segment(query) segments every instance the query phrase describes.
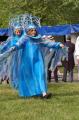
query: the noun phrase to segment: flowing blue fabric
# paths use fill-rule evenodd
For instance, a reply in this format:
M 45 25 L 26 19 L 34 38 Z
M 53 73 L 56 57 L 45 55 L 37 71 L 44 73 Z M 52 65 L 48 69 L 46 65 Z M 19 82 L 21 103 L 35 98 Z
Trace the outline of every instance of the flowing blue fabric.
M 4 67 L 6 62 L 5 63 L 6 59 L 3 63 L 1 60 L 0 65 L 0 84 L 2 79 L 3 80 L 5 72 L 4 72 L 6 67 Z M 2 44 L 0 44 L 0 50 L 2 48 Z
M 21 37 L 22 36 L 18 36 L 14 35 L 16 36 L 9 37 L 6 43 L 4 44 L 0 50 L 1 56 L 3 57 L 0 57 L 0 63 L 4 65 L 5 66 L 0 65 L 3 66 L 0 68 L 2 68 L 0 72 L 4 71 L 5 74 L 3 74 L 4 78 L 6 73 L 6 76 L 8 76 L 12 86 L 13 87 L 17 89 L 18 85 L 18 78 L 17 80 L 18 72 L 18 66 L 20 63 L 19 64 L 20 60 L 19 62 L 19 56 L 21 56 L 21 51 L 20 49 L 18 53 L 18 51 L 13 51 L 13 48 L 12 48 Z M 5 68 L 5 72 L 4 70 Z
M 74 33 L 78 33 L 79 31 L 79 24 L 64 24 L 66 25 L 62 25 L 50 26 L 42 26 L 38 28 L 39 33 L 42 35 L 56 35 L 54 36 L 58 35 L 57 36 L 61 35 L 59 36 L 64 35 L 68 35 Z M 0 28 L 0 36 L 6 35 L 9 36 L 11 35 L 11 29 L 7 28 Z
M 12 40 L 10 48 L 11 48 L 11 49 L 7 51 L 7 52 L 10 56 L 12 53 L 12 58 L 10 66 L 11 66 L 10 72 L 11 74 L 11 81 L 14 86 L 15 89 L 17 85 L 17 89 L 19 93 L 19 96 L 24 97 L 32 96 L 37 95 L 39 95 L 43 93 L 43 92 L 47 92 L 47 87 L 45 71 L 45 66 L 44 59 L 42 51 L 42 47 L 46 47 L 54 49 L 60 48 L 60 42 L 57 42 L 55 43 L 47 41 L 43 42 L 40 35 L 36 36 L 37 37 L 26 36 L 24 35 L 19 41 L 17 37 L 16 37 Z M 3 53 L 5 57 L 5 52 L 3 52 Z M 14 49 L 12 49 L 13 48 L 14 46 Z M 21 54 L 20 52 L 21 49 Z M 1 56 L 0 59 L 2 58 Z
M 42 50 L 42 46 L 52 48 L 59 48 L 60 44 L 61 43 L 52 43 L 51 41 L 51 43 L 47 41 L 45 42 L 42 41 L 40 36 L 39 35 L 35 37 L 28 36 L 30 37 L 26 38 L 25 39 L 23 43 L 20 42 L 22 41 L 19 41 L 16 45 L 17 49 L 18 48 L 22 45 L 22 52 L 21 65 L 19 67 L 20 72 L 19 73 L 19 95 L 22 96 L 28 96 L 39 95 L 43 93 L 43 92 L 47 92 L 46 76 L 45 73 L 45 66 Z
M 8 79 L 8 65 L 7 58 L 8 56 L 5 52 L 4 54 L 6 55 L 0 54 L 0 58 L 1 58 L 0 61 L 0 81 L 4 80 L 5 78 Z M 0 44 L 0 53 L 2 53 L 2 51 L 1 51 L 3 48 L 4 44 L 6 44 L 6 42 L 2 42 L 4 43 Z M 1 57 L 1 56 L 2 56 L 3 57 Z M 6 58 L 6 56 L 7 56 L 7 57 Z
M 68 47 L 65 46 L 65 47 L 61 49 L 61 48 L 55 50 L 55 55 L 52 59 L 50 67 L 50 70 L 54 71 L 56 67 L 56 65 L 57 67 L 60 61 L 61 63 L 61 59 L 63 62 L 65 59 L 68 60 Z

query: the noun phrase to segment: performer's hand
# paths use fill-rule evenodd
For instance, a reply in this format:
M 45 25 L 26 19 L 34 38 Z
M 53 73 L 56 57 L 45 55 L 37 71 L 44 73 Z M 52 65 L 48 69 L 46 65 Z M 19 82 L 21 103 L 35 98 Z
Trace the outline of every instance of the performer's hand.
M 64 48 L 64 44 L 61 43 L 60 46 L 62 48 Z

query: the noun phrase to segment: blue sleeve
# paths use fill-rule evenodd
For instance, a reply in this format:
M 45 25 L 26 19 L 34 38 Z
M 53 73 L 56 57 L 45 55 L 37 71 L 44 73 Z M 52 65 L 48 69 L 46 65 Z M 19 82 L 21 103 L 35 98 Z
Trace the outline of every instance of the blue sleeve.
M 24 34 L 16 43 L 11 46 L 8 47 L 10 48 L 6 50 L 1 53 L 4 53 L 4 57 L 7 52 L 8 55 L 7 56 L 12 53 L 12 52 L 22 48 L 22 44 L 23 46 L 26 40 L 26 38 L 25 40 L 26 36 Z M 4 48 L 6 48 L 8 44 L 7 42 L 7 45 L 4 46 Z
M 17 49 L 21 49 L 24 44 L 25 44 L 26 40 L 27 39 L 25 35 L 24 36 L 20 38 L 20 40 L 13 46 Z
M 23 37 L 19 39 L 17 43 L 16 41 L 15 45 L 14 43 L 12 47 L 11 45 L 7 50 L 7 47 L 9 43 L 8 41 L 3 47 L 2 50 L 4 52 L 0 53 L 0 62 L 7 58 L 9 57 L 7 56 L 9 56 L 15 51 L 22 48 L 21 46 L 25 43 L 26 39 L 23 39 L 26 37 Z
M 7 51 L 10 46 L 10 43 L 12 39 L 12 37 L 9 37 L 5 43 L 4 43 L 0 49 L 0 53 L 2 53 L 6 51 Z
M 54 42 L 47 41 L 43 42 L 43 44 L 44 48 L 45 47 L 59 49 L 57 48 L 62 48 L 60 46 L 61 42 Z

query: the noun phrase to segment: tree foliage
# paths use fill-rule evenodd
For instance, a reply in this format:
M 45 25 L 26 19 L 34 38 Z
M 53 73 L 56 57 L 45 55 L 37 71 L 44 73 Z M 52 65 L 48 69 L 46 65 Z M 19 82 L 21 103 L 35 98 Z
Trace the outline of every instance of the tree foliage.
M 74 0 L 76 1 L 72 0 L 1 0 L 0 3 L 0 27 L 6 27 L 8 26 L 9 18 L 14 16 L 15 15 L 25 13 L 29 13 L 37 16 L 41 18 L 41 21 L 42 25 L 49 25 L 66 24 L 77 23 L 79 22 L 79 18 L 77 17 L 79 17 L 78 12 L 79 14 L 79 0 Z

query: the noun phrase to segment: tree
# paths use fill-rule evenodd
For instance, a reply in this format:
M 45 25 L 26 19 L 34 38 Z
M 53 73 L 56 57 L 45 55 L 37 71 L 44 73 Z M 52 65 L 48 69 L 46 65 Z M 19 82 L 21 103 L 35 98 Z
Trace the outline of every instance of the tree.
M 63 24 L 67 24 L 78 23 L 79 21 L 78 15 L 79 11 L 79 0 L 74 0 L 76 1 L 72 0 L 1 0 L 0 3 L 0 27 L 7 27 L 9 22 L 9 19 L 15 15 L 20 14 L 28 13 L 32 14 L 41 18 L 42 25 L 52 25 Z

